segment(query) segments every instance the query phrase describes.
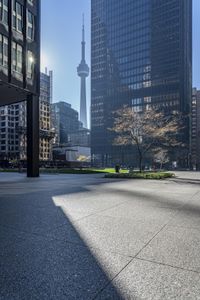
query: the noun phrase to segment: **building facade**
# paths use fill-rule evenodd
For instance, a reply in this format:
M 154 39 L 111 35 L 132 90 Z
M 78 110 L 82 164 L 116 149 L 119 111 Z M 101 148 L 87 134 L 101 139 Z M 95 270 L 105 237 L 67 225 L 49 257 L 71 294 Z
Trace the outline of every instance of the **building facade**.
M 197 96 L 197 162 L 196 166 L 197 170 L 200 170 L 200 92 L 198 89 Z
M 84 128 L 80 126 L 79 130 L 74 132 L 69 133 L 68 137 L 68 141 L 71 145 L 75 146 L 90 147 L 90 145 L 91 133 L 89 129 Z
M 24 159 L 24 155 L 26 157 L 24 146 L 26 142 L 26 138 L 21 136 L 19 129 L 24 125 L 24 121 L 26 117 L 25 113 L 25 106 L 23 102 L 21 102 L 16 104 L 12 104 L 8 106 L 4 106 L 0 107 L 0 160 L 13 160 Z
M 92 158 L 95 163 L 103 165 L 110 165 L 117 162 L 122 164 L 133 163 L 135 154 L 131 146 L 122 149 L 113 145 L 113 133 L 107 129 L 112 127 L 112 112 L 125 105 L 132 107 L 136 111 L 140 112 L 152 105 L 164 108 L 168 114 L 173 111 L 178 111 L 188 115 L 190 111 L 192 88 L 192 0 L 91 0 L 91 7 L 91 93 L 91 136 Z M 184 154 L 183 161 L 187 160 L 189 149 L 189 122 L 187 118 L 184 134 L 184 141 L 187 146 L 187 153 Z M 179 159 L 174 156 L 174 160 Z
M 53 73 L 51 70 L 48 75 L 47 70 L 46 69 L 46 73 L 41 73 L 40 78 L 40 160 L 44 161 L 47 160 L 51 160 L 52 158 L 52 147 L 54 135 L 54 132 L 52 131 L 51 114 L 52 93 L 53 89 L 52 87 L 53 85 Z
M 35 177 L 39 176 L 39 103 L 40 81 L 40 0 L 0 0 L 0 106 L 8 105 L 27 100 L 27 175 L 30 177 Z
M 191 129 L 191 160 L 193 169 L 200 170 L 200 91 L 195 88 L 193 88 L 192 99 L 191 122 L 192 120 Z
M 1 137 L 0 142 L 0 157 L 3 159 L 9 159 L 26 160 L 27 158 L 27 105 L 26 101 L 18 103 L 0 107 L 0 133 Z M 40 78 L 39 119 L 40 126 L 39 133 L 40 138 L 39 151 L 39 157 L 41 161 L 50 160 L 52 159 L 52 144 L 54 135 L 51 128 L 50 109 L 50 104 L 52 97 L 52 78 L 53 74 L 51 70 L 48 75 L 46 71 L 46 73 L 40 73 Z
M 54 128 L 55 134 L 54 144 L 58 145 L 62 145 L 68 143 L 69 139 L 69 134 L 73 132 L 77 132 L 79 129 L 80 123 L 78 117 L 78 112 L 71 107 L 71 104 L 70 104 L 66 102 L 62 101 L 60 102 L 54 103 L 51 105 L 52 123 L 52 127 Z

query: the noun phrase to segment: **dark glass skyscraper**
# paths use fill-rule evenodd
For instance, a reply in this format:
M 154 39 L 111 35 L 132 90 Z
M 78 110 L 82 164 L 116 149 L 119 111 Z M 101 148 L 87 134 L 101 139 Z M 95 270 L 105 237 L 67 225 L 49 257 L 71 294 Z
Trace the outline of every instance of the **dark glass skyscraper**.
M 91 69 L 91 140 L 93 161 L 106 165 L 118 162 L 127 163 L 134 160 L 134 154 L 131 148 L 122 149 L 112 145 L 113 134 L 109 129 L 112 125 L 112 112 L 124 105 L 132 106 L 135 111 L 140 111 L 152 104 L 163 107 L 169 112 L 176 110 L 188 114 L 190 110 L 192 87 L 191 73 L 192 65 L 192 0 L 92 0 L 92 22 Z M 189 146 L 189 127 L 185 132 L 185 140 Z

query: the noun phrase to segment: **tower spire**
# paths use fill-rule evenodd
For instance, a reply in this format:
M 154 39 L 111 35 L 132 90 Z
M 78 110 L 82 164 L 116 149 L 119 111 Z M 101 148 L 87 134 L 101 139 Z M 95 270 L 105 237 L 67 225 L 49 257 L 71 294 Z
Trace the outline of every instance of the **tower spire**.
M 85 25 L 84 22 L 85 24 L 84 19 L 84 13 L 82 16 L 82 42 L 85 42 Z
M 84 13 L 82 16 L 82 61 L 85 62 L 85 32 L 84 17 Z

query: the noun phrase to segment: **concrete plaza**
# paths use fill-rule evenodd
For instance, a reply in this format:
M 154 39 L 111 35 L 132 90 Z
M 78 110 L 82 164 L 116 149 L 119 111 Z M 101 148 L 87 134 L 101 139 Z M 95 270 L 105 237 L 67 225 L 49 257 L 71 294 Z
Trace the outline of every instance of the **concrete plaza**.
M 105 179 L 100 175 L 43 175 L 39 178 L 35 179 L 26 178 L 24 174 L 17 174 L 0 173 L 0 300 L 55 299 L 62 300 L 67 299 L 153 299 L 200 299 L 200 173 L 177 173 L 178 179 L 161 181 L 127 180 L 117 180 Z

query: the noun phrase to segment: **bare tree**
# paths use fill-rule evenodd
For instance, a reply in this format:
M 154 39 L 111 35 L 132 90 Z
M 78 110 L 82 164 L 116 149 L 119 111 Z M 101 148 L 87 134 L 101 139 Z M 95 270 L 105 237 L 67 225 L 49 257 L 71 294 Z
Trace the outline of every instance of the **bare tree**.
M 169 157 L 168 152 L 170 152 L 166 149 L 159 147 L 157 149 L 156 147 L 153 151 L 155 158 L 154 157 L 155 162 L 160 164 L 160 171 L 162 168 L 164 163 L 165 165 L 168 161 L 169 163 Z
M 116 137 L 113 142 L 114 145 L 135 145 L 138 153 L 139 160 L 139 164 L 140 172 L 142 171 L 142 166 L 143 160 L 148 151 L 152 149 L 161 145 L 168 148 L 173 147 L 180 145 L 180 143 L 177 138 L 177 133 L 180 129 L 180 123 L 181 118 L 178 114 L 174 112 L 173 114 L 167 116 L 164 112 L 157 110 L 153 108 L 150 108 L 141 112 L 137 112 L 132 108 L 124 106 L 122 109 L 117 110 L 114 114 L 114 126 L 110 130 L 116 133 Z

